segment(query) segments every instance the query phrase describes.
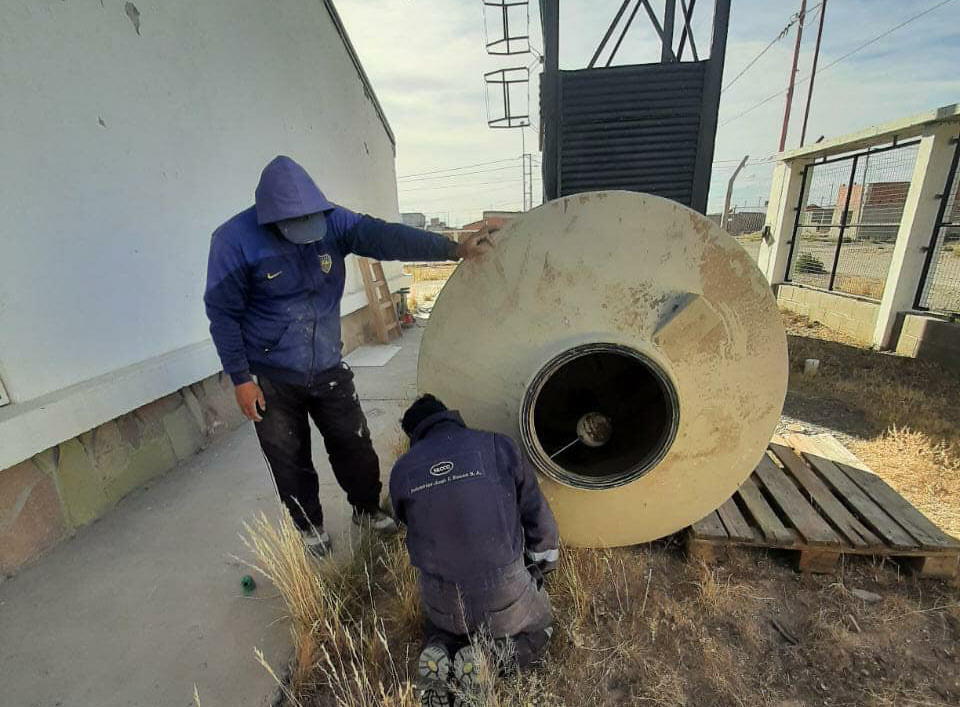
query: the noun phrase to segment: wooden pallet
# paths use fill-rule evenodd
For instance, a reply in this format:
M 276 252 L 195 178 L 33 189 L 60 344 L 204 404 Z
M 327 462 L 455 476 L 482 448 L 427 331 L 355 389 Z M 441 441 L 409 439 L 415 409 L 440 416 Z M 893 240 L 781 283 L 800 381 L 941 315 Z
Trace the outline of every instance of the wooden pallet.
M 392 338 L 402 336 L 402 331 L 394 302 L 381 263 L 364 257 L 359 257 L 358 261 L 378 339 L 383 344 L 387 344 Z
M 957 576 L 960 559 L 960 542 L 937 528 L 934 524 L 829 435 L 794 435 L 775 439 L 751 476 L 721 507 L 691 527 L 688 536 L 689 554 L 710 561 L 721 548 L 741 546 L 797 551 L 799 570 L 824 573 L 833 572 L 841 555 L 849 554 L 891 557 L 925 577 L 951 578 Z

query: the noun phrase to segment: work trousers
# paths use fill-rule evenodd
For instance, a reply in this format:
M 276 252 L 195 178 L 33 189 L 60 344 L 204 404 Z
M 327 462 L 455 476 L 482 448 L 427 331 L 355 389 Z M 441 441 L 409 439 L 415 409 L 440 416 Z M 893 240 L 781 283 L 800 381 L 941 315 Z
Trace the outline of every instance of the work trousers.
M 425 642 L 439 641 L 452 650 L 468 642 L 468 635 L 481 630 L 487 632 L 498 646 L 510 643 L 515 666 L 523 669 L 538 659 L 545 650 L 551 631 L 552 609 L 549 597 L 542 585 L 542 574 L 537 578 L 526 568 L 521 558 L 492 577 L 478 578 L 462 583 L 455 583 L 421 572 L 419 581 L 425 618 Z
M 353 373 L 344 364 L 325 373 L 317 383 L 309 387 L 276 382 L 261 376 L 258 381 L 265 397 L 266 409 L 256 427 L 257 435 L 275 481 L 279 495 L 299 529 L 323 528 L 323 515 L 320 501 L 318 476 L 312 460 L 310 418 L 321 433 L 335 478 L 346 493 L 349 503 L 361 511 L 373 511 L 378 508 L 381 489 L 378 458 L 373 448 L 368 427 L 353 384 Z

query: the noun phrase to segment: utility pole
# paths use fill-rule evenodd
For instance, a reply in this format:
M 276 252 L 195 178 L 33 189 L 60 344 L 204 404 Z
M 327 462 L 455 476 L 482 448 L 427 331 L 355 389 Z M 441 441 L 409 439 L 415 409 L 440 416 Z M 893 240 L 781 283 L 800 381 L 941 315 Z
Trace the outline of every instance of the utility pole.
M 827 4 L 827 0 L 821 0 L 820 15 L 818 29 L 810 79 L 800 139 L 801 148 L 804 144 L 813 92 L 816 73 L 826 10 Z
M 798 19 L 797 34 L 794 53 L 786 98 L 786 102 L 779 147 L 780 152 L 784 151 L 785 146 L 796 78 L 803 26 L 806 8 L 806 0 L 801 0 L 801 4 Z
M 730 210 L 730 206 L 734 183 L 738 175 L 745 165 L 749 158 L 747 154 L 742 160 L 729 179 L 725 199 L 723 212 L 721 215 L 721 227 L 726 231 Z

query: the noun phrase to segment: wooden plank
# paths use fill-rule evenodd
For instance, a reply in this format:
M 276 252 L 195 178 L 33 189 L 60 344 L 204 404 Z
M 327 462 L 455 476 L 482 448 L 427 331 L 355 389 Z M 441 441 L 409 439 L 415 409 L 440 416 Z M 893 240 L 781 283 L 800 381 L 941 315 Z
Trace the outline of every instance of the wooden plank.
M 731 539 L 741 541 L 754 541 L 754 536 L 749 524 L 744 518 L 732 497 L 721 505 L 717 512 L 727 532 Z
M 396 336 L 402 335 L 398 317 L 386 280 L 381 262 L 360 257 L 358 262 L 378 339 L 382 343 L 387 344 L 391 339 L 391 332 L 396 332 Z
M 798 562 L 798 569 L 803 572 L 822 573 L 831 573 L 835 570 L 838 559 L 841 553 L 834 551 L 825 550 L 820 548 L 811 548 L 801 550 Z
M 775 465 L 766 454 L 757 467 L 755 472 L 777 504 L 807 543 L 819 545 L 840 545 L 843 541 L 803 496 L 781 469 Z
M 728 535 L 716 510 L 691 526 L 695 536 L 699 538 L 727 539 Z
M 924 557 L 918 557 L 906 558 L 908 566 L 922 578 L 929 578 L 952 579 L 956 577 L 960 568 L 960 554 L 938 554 Z
M 853 546 L 860 548 L 883 544 L 882 540 L 863 525 L 834 495 L 824 482 L 789 448 L 778 444 L 771 444 L 770 449 L 799 483 L 808 496 L 827 518 Z
M 831 461 L 845 463 L 872 473 L 870 469 L 849 450 L 830 434 L 825 433 L 814 435 L 810 435 L 794 433 L 784 435 L 788 445 L 801 452 L 808 452 Z
M 803 456 L 827 483 L 852 509 L 865 525 L 895 548 L 917 548 L 919 544 L 832 461 L 811 453 L 804 452 Z
M 382 297 L 384 303 L 382 315 L 384 323 L 387 341 L 391 339 L 390 333 L 395 331 L 395 336 L 399 337 L 402 336 L 402 330 L 400 326 L 399 318 L 387 281 L 383 268 L 382 263 L 378 261 L 374 261 L 373 266 L 374 273 L 376 277 L 378 297 L 381 293 L 382 286 Z
M 371 264 L 369 259 L 362 257 L 358 259 L 358 266 L 361 272 L 368 302 L 371 312 L 378 339 L 381 343 L 388 343 L 389 337 L 384 325 L 383 319 L 376 307 L 379 300 L 377 291 L 373 284 L 374 280 L 374 276 L 371 269 Z
M 925 548 L 960 548 L 960 542 L 943 532 L 897 492 L 878 476 L 839 462 L 836 466 L 849 477 Z
M 796 535 L 784 526 L 762 495 L 752 474 L 744 483 L 737 492 L 766 540 L 778 546 L 792 547 L 796 542 Z

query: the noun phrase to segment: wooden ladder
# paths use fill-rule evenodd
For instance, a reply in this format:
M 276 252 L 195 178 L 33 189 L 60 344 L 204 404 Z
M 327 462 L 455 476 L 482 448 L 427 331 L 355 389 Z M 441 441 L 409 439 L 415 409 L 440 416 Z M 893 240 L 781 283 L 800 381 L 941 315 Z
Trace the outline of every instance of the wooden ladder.
M 358 263 L 363 280 L 374 323 L 380 343 L 387 344 L 391 339 L 402 335 L 402 331 L 397 313 L 381 263 L 364 257 L 358 257 Z

